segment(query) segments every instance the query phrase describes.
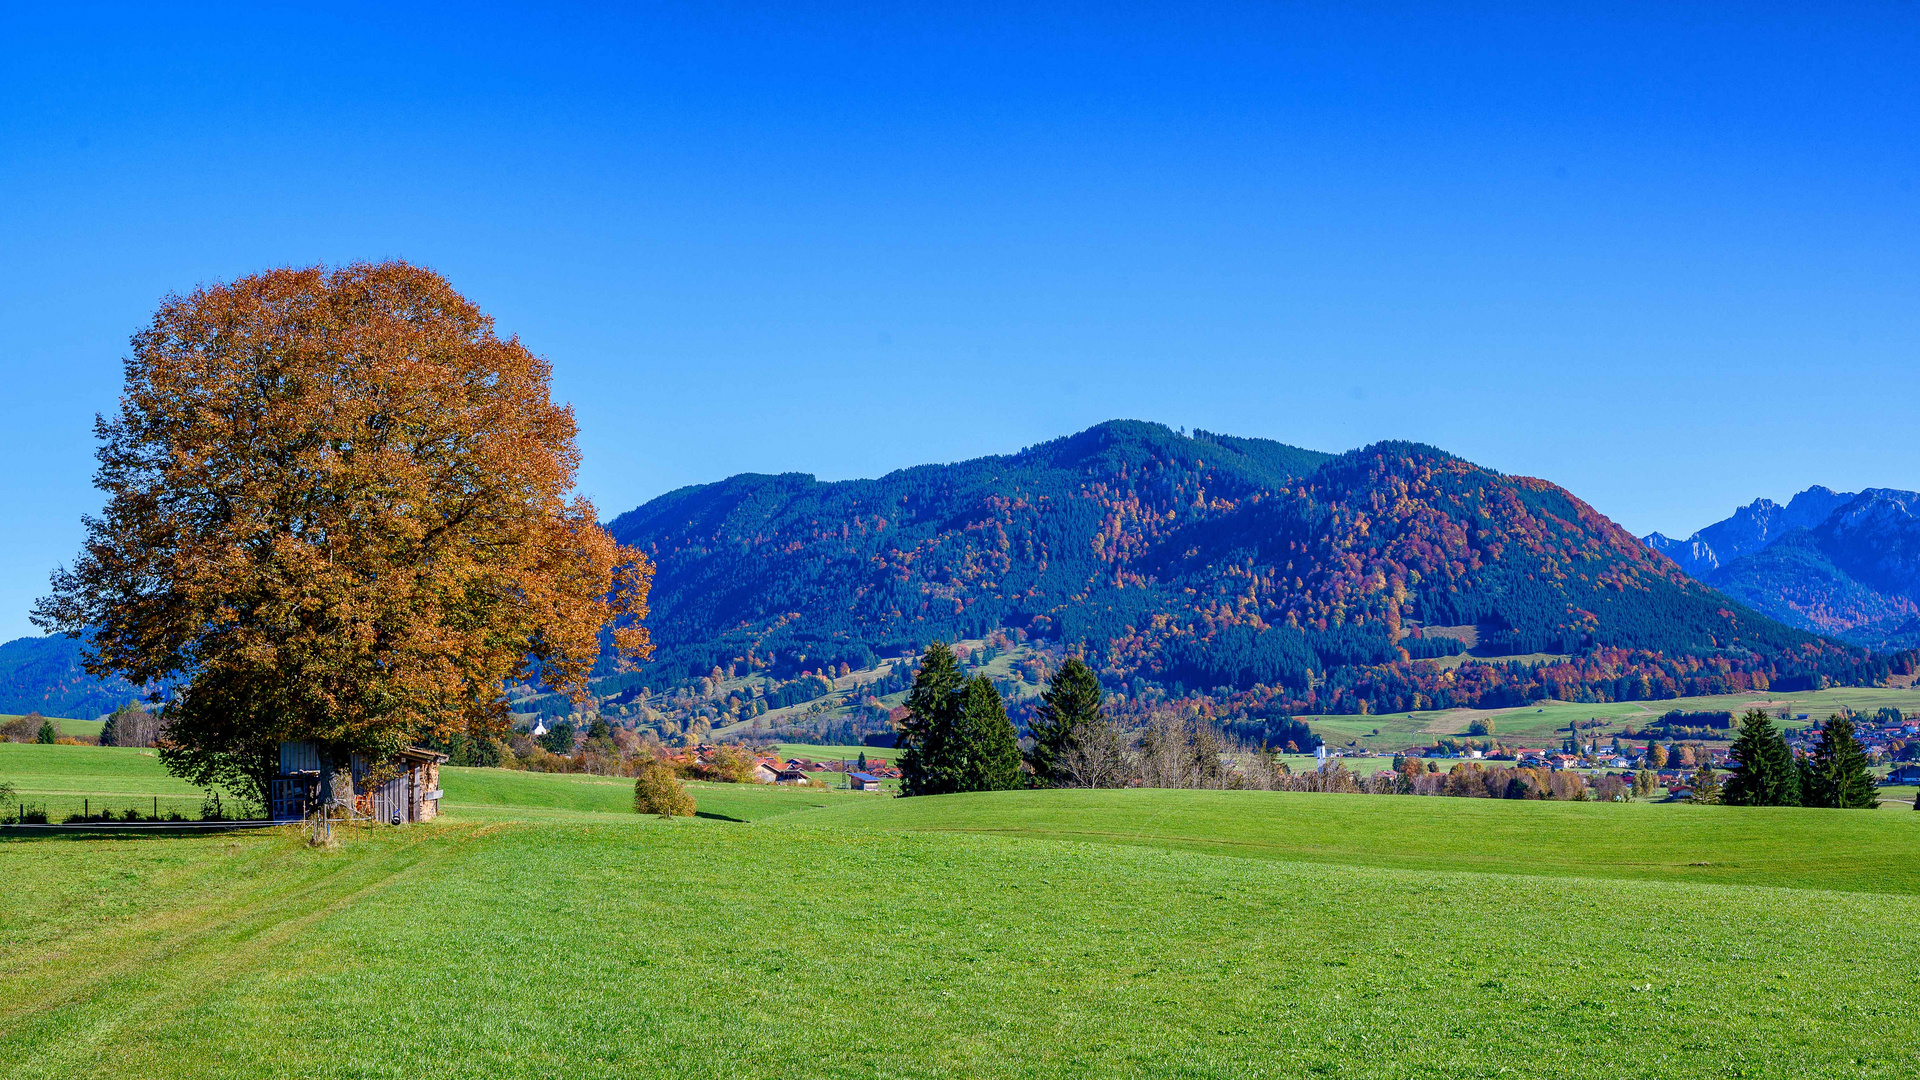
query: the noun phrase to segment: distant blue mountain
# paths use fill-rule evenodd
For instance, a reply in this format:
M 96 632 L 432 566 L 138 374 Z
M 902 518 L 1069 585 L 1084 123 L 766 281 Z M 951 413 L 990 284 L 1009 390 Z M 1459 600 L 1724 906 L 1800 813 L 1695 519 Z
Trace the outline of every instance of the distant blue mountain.
M 1643 542 L 1670 557 L 1691 575 L 1750 606 L 1787 623 L 1872 647 L 1900 648 L 1920 646 L 1920 494 L 1892 489 L 1871 489 L 1855 494 L 1836 493 L 1821 486 L 1804 491 L 1784 507 L 1763 498 L 1680 542 L 1654 532 Z
M 1691 576 L 1700 579 L 1740 557 L 1764 549 L 1794 529 L 1810 529 L 1826 520 L 1833 512 L 1856 497 L 1851 493 L 1837 493 L 1823 486 L 1813 486 L 1797 495 L 1785 506 L 1763 498 L 1735 511 L 1730 517 L 1703 528 L 1685 540 L 1677 540 L 1656 532 L 1642 539 L 1650 547 L 1670 557 Z
M 100 680 L 88 674 L 81 663 L 81 642 L 70 637 L 25 637 L 0 645 L 0 714 L 22 714 L 33 711 L 49 716 L 87 719 L 96 717 L 140 696 L 140 689 L 123 680 Z

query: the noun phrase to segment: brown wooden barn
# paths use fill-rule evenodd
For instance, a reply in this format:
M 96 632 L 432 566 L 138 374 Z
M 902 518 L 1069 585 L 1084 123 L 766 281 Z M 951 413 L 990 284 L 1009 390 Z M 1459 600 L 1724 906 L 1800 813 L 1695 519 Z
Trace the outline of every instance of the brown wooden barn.
M 442 794 L 439 785 L 439 766 L 448 760 L 445 754 L 417 747 L 404 748 L 390 763 L 399 774 L 381 784 L 371 783 L 374 764 L 358 753 L 351 756 L 349 771 L 353 779 L 353 816 L 385 824 L 398 824 L 433 820 Z M 321 799 L 322 763 L 315 745 L 309 742 L 281 742 L 279 772 L 272 782 L 270 814 L 274 820 L 298 820 L 304 818 Z

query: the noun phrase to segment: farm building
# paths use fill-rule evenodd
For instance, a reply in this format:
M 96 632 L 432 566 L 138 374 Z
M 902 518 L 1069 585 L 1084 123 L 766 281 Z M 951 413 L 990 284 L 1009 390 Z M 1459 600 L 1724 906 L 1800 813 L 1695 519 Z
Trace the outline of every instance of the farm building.
M 349 766 L 353 787 L 353 811 L 356 816 L 387 824 L 430 821 L 436 816 L 440 797 L 439 766 L 448 760 L 447 755 L 417 747 L 403 749 L 381 771 L 359 753 L 352 755 Z M 270 813 L 273 820 L 298 820 L 304 818 L 321 798 L 323 765 L 317 748 L 310 742 L 281 742 L 279 749 L 279 774 L 272 780 Z M 373 782 L 376 771 L 394 774 L 383 782 Z
M 1911 784 L 1920 783 L 1920 764 L 1908 764 L 1893 768 L 1882 782 L 1886 784 Z
M 760 758 L 755 761 L 751 779 L 756 783 L 798 785 L 806 785 L 809 781 L 808 772 L 790 762 L 784 762 L 770 758 Z
M 881 778 L 865 772 L 853 772 L 849 776 L 850 787 L 854 790 L 867 791 L 876 791 L 881 790 L 882 784 Z

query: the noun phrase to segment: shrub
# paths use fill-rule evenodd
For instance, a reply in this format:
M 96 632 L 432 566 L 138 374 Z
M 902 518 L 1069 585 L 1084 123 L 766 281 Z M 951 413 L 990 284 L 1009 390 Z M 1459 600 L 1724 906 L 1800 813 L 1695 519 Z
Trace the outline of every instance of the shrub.
M 25 715 L 16 717 L 0 725 L 0 741 L 26 743 L 33 742 L 44 719 L 38 712 L 30 712 Z
M 673 768 L 665 762 L 655 761 L 644 766 L 639 770 L 634 789 L 634 805 L 636 813 L 651 813 L 667 819 L 677 816 L 691 816 L 696 810 L 695 800 L 687 791 Z

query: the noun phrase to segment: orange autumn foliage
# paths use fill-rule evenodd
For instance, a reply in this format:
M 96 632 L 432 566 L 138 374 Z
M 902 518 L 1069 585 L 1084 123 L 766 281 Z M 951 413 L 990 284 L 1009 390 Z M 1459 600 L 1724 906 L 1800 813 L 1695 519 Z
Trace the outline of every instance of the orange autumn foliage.
M 90 638 L 90 671 L 182 688 L 167 712 L 169 766 L 199 783 L 258 779 L 262 756 L 281 739 L 315 740 L 332 752 L 383 754 L 431 734 L 493 735 L 505 727 L 504 682 L 534 675 L 581 698 L 605 636 L 624 663 L 651 652 L 644 619 L 653 567 L 600 529 L 592 504 L 569 496 L 579 461 L 573 412 L 549 399 L 551 368 L 428 269 L 398 263 L 276 270 L 167 299 L 132 345 L 119 412 L 99 419 L 96 484 L 108 497 L 74 566 L 55 573 L 52 594 L 35 607 L 41 627 Z

